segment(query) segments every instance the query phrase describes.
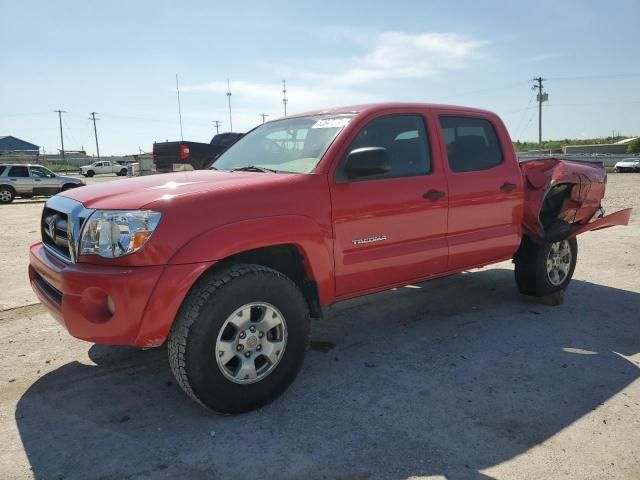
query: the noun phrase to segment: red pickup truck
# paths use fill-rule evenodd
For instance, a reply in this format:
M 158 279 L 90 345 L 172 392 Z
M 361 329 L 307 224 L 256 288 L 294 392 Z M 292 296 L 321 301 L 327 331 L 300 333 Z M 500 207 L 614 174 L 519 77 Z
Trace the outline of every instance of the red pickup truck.
M 168 343 L 169 363 L 181 387 L 195 400 L 216 412 L 239 413 L 267 404 L 287 388 L 300 369 L 308 342 L 310 318 L 321 317 L 322 308 L 340 300 L 452 274 L 513 258 L 517 288 L 526 295 L 541 296 L 565 289 L 571 280 L 577 257 L 577 233 L 628 223 L 630 209 L 604 217 L 600 203 L 605 191 L 606 174 L 603 165 L 546 159 L 519 164 L 503 122 L 494 113 L 465 107 L 394 103 L 323 110 L 268 122 L 251 131 L 217 159 L 211 169 L 123 180 L 63 192 L 48 201 L 42 215 L 42 241 L 31 246 L 29 273 L 33 289 L 55 318 L 75 337 L 98 343 L 153 347 Z

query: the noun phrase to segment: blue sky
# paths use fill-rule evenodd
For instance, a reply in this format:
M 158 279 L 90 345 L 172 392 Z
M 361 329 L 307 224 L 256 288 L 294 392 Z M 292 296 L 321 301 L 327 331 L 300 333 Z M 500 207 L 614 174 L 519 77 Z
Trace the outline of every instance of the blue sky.
M 331 106 L 377 101 L 411 101 L 461 104 L 494 110 L 503 117 L 514 139 L 537 140 L 537 116 L 529 79 L 542 74 L 550 99 L 543 112 L 543 137 L 548 138 L 607 136 L 614 130 L 626 135 L 640 135 L 640 2 L 636 1 L 442 2 L 416 1 L 260 1 L 227 2 L 115 1 L 30 1 L 0 0 L 0 135 L 13 135 L 43 146 L 49 153 L 59 148 L 58 118 L 53 109 L 64 109 L 65 148 L 96 151 L 88 112 L 99 111 L 98 133 L 102 154 L 125 154 L 151 149 L 154 140 L 180 139 L 174 76 L 180 74 L 184 139 L 207 142 L 215 131 L 212 120 L 222 120 L 222 130 L 229 129 L 225 79 L 231 80 L 234 131 L 244 131 L 261 122 L 260 112 L 276 118 L 282 115 L 281 80 L 287 79 L 290 113 Z

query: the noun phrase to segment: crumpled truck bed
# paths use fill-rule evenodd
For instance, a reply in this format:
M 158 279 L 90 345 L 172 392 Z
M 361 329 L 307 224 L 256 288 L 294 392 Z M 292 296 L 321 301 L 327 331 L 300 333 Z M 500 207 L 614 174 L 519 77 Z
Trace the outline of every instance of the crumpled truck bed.
M 631 210 L 627 209 L 605 216 L 601 204 L 605 193 L 607 173 L 602 163 L 580 162 L 551 158 L 537 160 L 533 160 L 520 163 L 525 182 L 524 210 L 523 225 L 525 232 L 535 240 L 546 241 L 556 241 L 574 236 L 587 231 L 628 224 Z

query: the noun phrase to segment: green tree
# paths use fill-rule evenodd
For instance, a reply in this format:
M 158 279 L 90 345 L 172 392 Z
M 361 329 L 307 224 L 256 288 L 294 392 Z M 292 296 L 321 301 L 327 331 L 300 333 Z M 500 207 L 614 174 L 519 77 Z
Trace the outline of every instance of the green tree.
M 640 154 L 640 137 L 639 137 L 629 144 L 627 149 L 627 153 L 634 154 Z

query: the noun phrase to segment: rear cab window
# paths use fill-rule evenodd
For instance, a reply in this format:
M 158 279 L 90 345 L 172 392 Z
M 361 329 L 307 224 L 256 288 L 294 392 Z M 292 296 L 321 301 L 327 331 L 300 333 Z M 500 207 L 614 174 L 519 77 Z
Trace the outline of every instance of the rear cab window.
M 448 163 L 451 171 L 456 172 L 465 172 L 487 170 L 502 164 L 503 160 L 502 149 L 494 126 L 488 119 L 475 117 L 441 115 L 440 120 L 440 127 L 446 147 Z

